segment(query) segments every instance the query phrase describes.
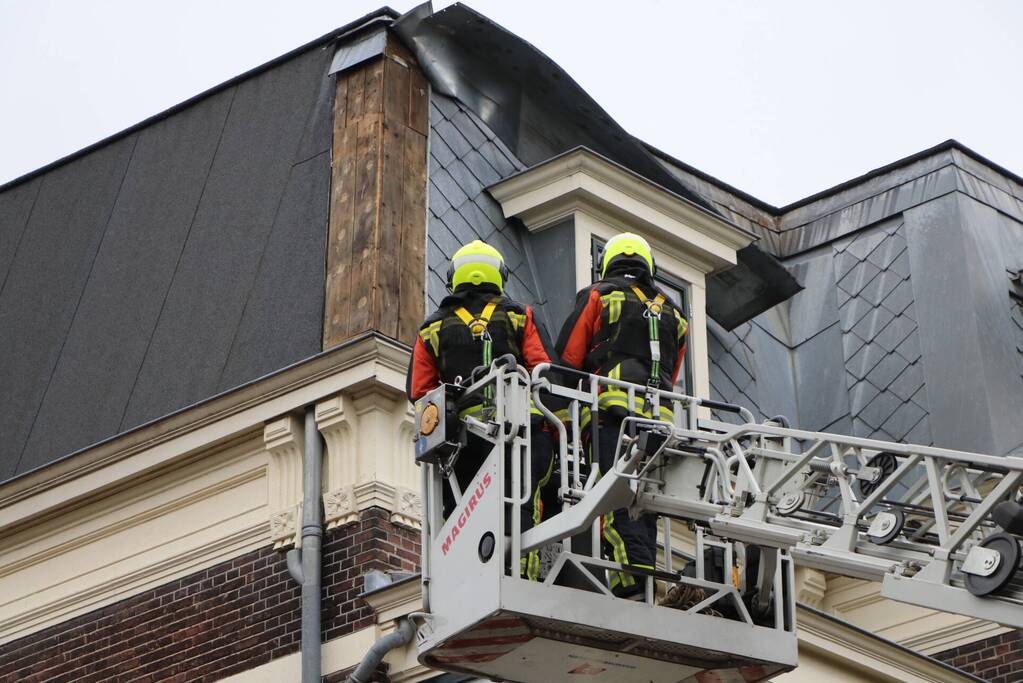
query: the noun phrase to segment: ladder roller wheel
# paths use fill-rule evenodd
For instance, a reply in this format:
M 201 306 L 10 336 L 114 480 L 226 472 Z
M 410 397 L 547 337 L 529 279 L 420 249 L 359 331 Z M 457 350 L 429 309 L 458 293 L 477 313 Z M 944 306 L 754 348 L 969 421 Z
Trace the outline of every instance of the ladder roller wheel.
M 889 477 L 897 470 L 899 464 L 898 459 L 894 454 L 887 452 L 881 452 L 876 454 L 868 460 L 867 465 L 869 467 L 878 468 L 878 475 L 872 481 L 865 481 L 861 480 L 857 482 L 860 493 L 865 497 L 870 495 L 875 490 Z
M 997 551 L 1000 556 L 1000 562 L 996 571 L 988 576 L 981 576 L 970 574 L 965 574 L 965 584 L 970 593 L 977 596 L 984 596 L 989 595 L 1003 588 L 1013 579 L 1019 568 L 1021 553 L 1019 541 L 1014 537 L 1006 533 L 995 533 L 984 539 L 978 546 Z
M 886 545 L 896 539 L 901 533 L 905 525 L 905 515 L 903 511 L 898 509 L 891 509 L 883 511 L 891 516 L 892 520 L 890 525 L 882 529 L 878 535 L 872 535 L 868 534 L 868 540 L 877 545 Z

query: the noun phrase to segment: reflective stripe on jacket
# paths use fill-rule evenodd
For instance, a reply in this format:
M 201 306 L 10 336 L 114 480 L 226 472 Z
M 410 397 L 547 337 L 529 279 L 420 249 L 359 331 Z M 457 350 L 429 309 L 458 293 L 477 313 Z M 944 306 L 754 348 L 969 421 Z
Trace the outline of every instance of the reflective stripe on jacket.
M 685 352 L 688 324 L 677 307 L 666 297 L 656 322 L 657 344 L 660 351 L 659 368 L 655 368 L 651 344 L 651 333 L 648 305 L 635 291 L 636 286 L 651 301 L 660 291 L 646 278 L 634 278 L 614 273 L 579 292 L 575 309 L 563 326 L 555 348 L 564 363 L 580 370 L 647 386 L 653 370 L 657 369 L 655 382 L 659 389 L 671 390 L 681 369 Z
M 481 365 L 484 359 L 482 339 L 476 337 L 456 311 L 462 308 L 476 318 L 480 317 L 488 304 L 496 304 L 485 327 L 491 344 L 491 355 L 493 359 L 510 353 L 530 371 L 536 364 L 550 362 L 549 345 L 534 320 L 532 308 L 506 297 L 490 286 L 461 287 L 457 292 L 445 298 L 436 312 L 426 319 L 421 327 L 415 343 L 406 386 L 408 398 L 414 402 L 441 383 L 452 383 L 458 378 L 468 378 L 473 369 Z

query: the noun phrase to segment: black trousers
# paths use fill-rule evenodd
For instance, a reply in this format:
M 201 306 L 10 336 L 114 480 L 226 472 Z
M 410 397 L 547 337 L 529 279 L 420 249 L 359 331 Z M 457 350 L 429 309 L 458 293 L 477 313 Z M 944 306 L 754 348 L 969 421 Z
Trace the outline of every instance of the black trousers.
M 605 515 L 603 522 L 603 541 L 605 556 L 617 562 L 652 569 L 656 566 L 657 516 L 652 514 L 645 514 L 638 520 L 630 520 L 627 509 L 621 508 Z M 613 464 L 618 438 L 625 417 L 602 411 L 598 439 L 598 460 L 601 473 L 609 472 Z M 623 595 L 642 590 L 644 583 L 625 573 L 617 572 L 611 576 L 611 587 L 616 594 Z

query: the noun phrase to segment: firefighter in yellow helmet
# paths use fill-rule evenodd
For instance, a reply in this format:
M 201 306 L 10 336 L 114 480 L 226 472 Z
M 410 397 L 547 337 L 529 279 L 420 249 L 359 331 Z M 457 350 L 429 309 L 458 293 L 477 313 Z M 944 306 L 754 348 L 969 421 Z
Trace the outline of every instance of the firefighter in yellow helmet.
M 622 233 L 609 240 L 604 249 L 601 264 L 601 279 L 578 293 L 575 309 L 563 326 L 555 348 L 563 363 L 587 372 L 665 390 L 672 390 L 682 366 L 686 345 L 687 323 L 679 309 L 654 283 L 655 264 L 650 246 L 644 238 L 632 233 Z M 656 557 L 656 517 L 647 515 L 632 521 L 624 508 L 605 515 L 603 522 L 603 538 L 606 551 L 618 562 L 652 570 Z M 600 417 L 597 451 L 601 471 L 607 472 L 612 465 L 622 422 L 629 413 L 627 392 L 608 387 L 598 398 Z M 612 589 L 617 595 L 625 596 L 642 590 L 643 583 L 625 572 L 612 575 Z M 652 417 L 643 397 L 637 395 L 633 415 Z M 670 420 L 668 409 L 661 407 L 659 417 Z
M 531 371 L 537 364 L 550 362 L 551 358 L 545 332 L 535 323 L 532 307 L 516 302 L 503 293 L 509 274 L 499 251 L 487 243 L 477 240 L 462 246 L 453 256 L 448 272 L 448 295 L 421 326 L 414 348 L 407 380 L 407 397 L 414 402 L 442 383 L 455 383 L 468 378 L 476 367 L 490 365 L 494 359 L 509 353 L 522 365 Z M 553 467 L 553 444 L 539 414 L 535 411 L 531 432 L 531 502 L 523 506 L 521 516 L 522 530 L 527 530 L 542 519 L 542 488 L 549 482 Z M 455 463 L 455 473 L 461 487 L 468 485 L 491 449 L 491 444 L 470 434 L 469 441 Z M 539 564 L 538 554 L 534 552 L 524 560 L 523 574 L 535 579 Z M 462 415 L 483 413 L 487 408 L 484 400 L 459 407 Z M 445 515 L 454 503 L 451 492 L 445 489 Z

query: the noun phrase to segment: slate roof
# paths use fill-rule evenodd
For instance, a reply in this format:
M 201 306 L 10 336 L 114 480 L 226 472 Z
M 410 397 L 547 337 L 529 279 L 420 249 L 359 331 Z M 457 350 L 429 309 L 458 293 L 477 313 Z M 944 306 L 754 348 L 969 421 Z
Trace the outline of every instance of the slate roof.
M 325 229 L 327 213 L 332 80 L 325 77 L 331 53 L 319 47 L 330 35 L 318 42 L 77 155 L 0 189 L 0 409 L 0 480 L 14 476 L 317 353 L 321 345 Z
M 429 218 L 427 255 L 428 271 L 427 293 L 429 306 L 434 309 L 446 294 L 445 281 L 450 256 L 465 243 L 477 239 L 486 241 L 500 250 L 511 273 L 507 293 L 518 301 L 538 305 L 537 286 L 530 260 L 524 227 L 516 221 L 506 220 L 498 203 L 485 191 L 485 187 L 526 168 L 481 120 L 456 100 L 434 92 L 431 97 L 431 128 L 429 170 Z
M 397 16 L 386 8 L 107 140 L 0 188 L 0 411 L 0 481 L 26 471 L 314 355 L 320 350 L 333 79 L 326 75 L 333 50 L 321 49 L 353 26 Z M 1013 412 L 1023 400 L 1023 180 L 951 140 L 788 207 L 774 208 L 649 147 L 659 165 L 704 204 L 754 232 L 806 288 L 802 293 L 729 332 L 709 322 L 711 395 L 748 406 L 760 417 L 786 414 L 800 427 L 998 452 L 1023 446 L 1023 426 Z M 543 157 L 542 107 L 529 109 L 530 126 L 512 136 L 525 161 L 465 104 L 434 89 L 431 95 L 427 298 L 431 307 L 442 299 L 448 258 L 462 243 L 478 237 L 498 245 L 512 270 L 509 294 L 533 305 L 553 332 L 570 304 L 575 272 L 550 267 L 558 257 L 559 226 L 531 236 L 517 220 L 507 220 L 484 188 Z M 498 31 L 484 19 L 453 9 L 436 21 L 459 21 Z M 578 133 L 566 118 L 558 135 Z M 968 310 L 972 326 L 955 327 Z M 952 344 L 936 341 L 954 328 Z M 511 127 L 508 112 L 494 123 Z M 579 113 L 585 122 L 601 113 Z
M 775 252 L 806 289 L 789 300 L 730 332 L 710 323 L 709 348 L 711 397 L 747 405 L 762 417 L 782 413 L 800 428 L 1001 454 L 1023 450 L 1023 426 L 1018 418 L 1018 406 L 1023 404 L 1023 290 L 1015 277 L 1023 264 L 1023 183 L 954 141 L 864 176 L 860 185 L 846 184 L 776 215 L 721 186 L 710 184 L 703 189 L 724 212 L 774 235 Z

